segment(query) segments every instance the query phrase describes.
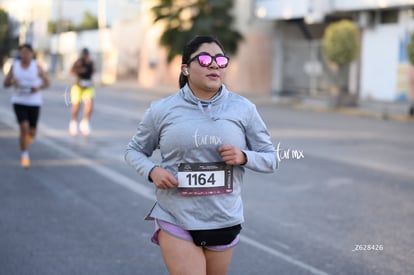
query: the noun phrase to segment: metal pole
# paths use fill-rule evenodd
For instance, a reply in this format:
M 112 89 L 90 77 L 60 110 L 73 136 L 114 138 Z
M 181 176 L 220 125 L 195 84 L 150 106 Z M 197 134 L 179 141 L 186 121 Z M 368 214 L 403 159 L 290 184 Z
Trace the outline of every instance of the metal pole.
M 98 3 L 98 25 L 99 29 L 102 29 L 106 28 L 107 23 L 106 20 L 106 0 L 99 0 Z
M 56 51 L 53 56 L 52 67 L 52 73 L 56 75 L 58 73 L 59 69 L 59 65 L 60 57 L 59 53 L 60 51 L 60 38 L 62 30 L 62 0 L 57 0 L 57 9 L 56 28 Z

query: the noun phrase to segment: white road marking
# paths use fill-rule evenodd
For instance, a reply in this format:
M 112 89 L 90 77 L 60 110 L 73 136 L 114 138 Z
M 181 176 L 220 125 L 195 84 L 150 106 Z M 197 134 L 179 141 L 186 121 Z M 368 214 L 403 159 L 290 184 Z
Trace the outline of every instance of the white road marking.
M 243 235 L 241 235 L 240 238 L 241 241 L 247 244 L 274 256 L 283 260 L 291 264 L 299 267 L 311 273 L 311 274 L 320 275 L 327 275 L 329 274 L 325 272 L 309 265 L 301 261 L 295 259 L 290 256 L 283 253 L 277 250 L 254 240 Z

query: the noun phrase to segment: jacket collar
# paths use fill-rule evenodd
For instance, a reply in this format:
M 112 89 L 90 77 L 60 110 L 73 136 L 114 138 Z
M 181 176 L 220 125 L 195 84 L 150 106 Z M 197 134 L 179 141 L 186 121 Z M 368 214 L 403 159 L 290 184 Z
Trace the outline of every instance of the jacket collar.
M 200 104 L 204 106 L 211 105 L 215 105 L 220 103 L 227 97 L 229 92 L 226 88 L 224 84 L 221 85 L 219 92 L 210 99 L 208 100 L 204 100 L 199 98 L 194 95 L 189 86 L 188 82 L 179 92 L 183 99 L 188 102 L 196 105 L 200 105 Z

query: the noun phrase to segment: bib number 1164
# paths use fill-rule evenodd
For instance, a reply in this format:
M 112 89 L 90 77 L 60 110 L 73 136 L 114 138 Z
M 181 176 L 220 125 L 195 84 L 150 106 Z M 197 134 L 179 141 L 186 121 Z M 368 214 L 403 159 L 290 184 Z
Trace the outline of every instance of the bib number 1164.
M 191 173 L 193 174 L 188 174 L 186 175 L 187 181 L 188 186 L 207 185 L 214 186 L 216 182 L 214 173 L 208 173 L 211 175 L 208 175 L 204 173 Z
M 213 171 L 197 172 L 193 171 L 189 172 L 179 173 L 179 187 L 186 188 L 194 188 L 199 187 L 197 188 L 210 187 L 217 187 L 224 186 L 224 171 Z
M 178 180 L 178 190 L 180 194 L 185 196 L 208 195 L 227 194 L 233 192 L 233 167 L 222 162 L 211 162 L 209 163 L 181 163 L 178 168 L 177 178 Z

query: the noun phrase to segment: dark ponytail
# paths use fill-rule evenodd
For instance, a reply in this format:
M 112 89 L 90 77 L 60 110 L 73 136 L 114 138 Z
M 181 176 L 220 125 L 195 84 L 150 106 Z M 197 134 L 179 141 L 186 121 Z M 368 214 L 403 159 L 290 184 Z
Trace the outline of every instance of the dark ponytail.
M 188 77 L 186 76 L 181 72 L 179 76 L 179 85 L 180 89 L 184 87 L 188 81 Z
M 202 44 L 207 43 L 214 43 L 218 45 L 224 53 L 224 51 L 223 47 L 221 44 L 219 40 L 211 36 L 206 35 L 206 36 L 202 35 L 204 36 L 196 36 L 187 43 L 183 50 L 182 57 L 182 64 L 184 64 L 188 65 L 188 61 L 190 60 L 192 54 L 198 50 Z M 182 88 L 186 85 L 188 81 L 188 77 L 186 76 L 181 72 L 179 76 L 179 87 Z

